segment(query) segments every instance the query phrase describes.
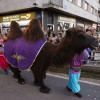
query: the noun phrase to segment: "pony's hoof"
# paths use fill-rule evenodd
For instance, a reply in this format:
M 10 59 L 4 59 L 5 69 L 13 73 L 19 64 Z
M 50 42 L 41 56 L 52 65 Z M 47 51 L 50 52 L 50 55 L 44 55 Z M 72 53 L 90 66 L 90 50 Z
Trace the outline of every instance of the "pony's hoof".
M 46 86 L 42 86 L 44 87 L 40 87 L 40 92 L 44 93 L 48 93 L 52 90 Z
M 13 77 L 16 79 L 18 79 L 18 75 L 17 77 L 14 73 Z
M 41 83 L 37 81 L 34 81 L 34 85 L 37 86 L 41 86 Z
M 19 79 L 18 82 L 20 84 L 25 84 L 25 80 L 23 79 Z

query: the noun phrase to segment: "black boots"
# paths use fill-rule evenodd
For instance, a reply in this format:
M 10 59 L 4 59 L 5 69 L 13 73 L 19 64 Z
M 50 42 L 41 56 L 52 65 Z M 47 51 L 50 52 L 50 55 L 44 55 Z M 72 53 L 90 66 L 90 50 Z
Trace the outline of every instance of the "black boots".
M 68 87 L 65 88 L 70 92 L 73 91 Z
M 82 96 L 79 92 L 74 94 L 76 95 L 74 96 L 80 97 L 78 98 L 82 98 Z
M 82 98 L 82 95 L 78 92 L 79 93 L 74 93 L 74 95 L 80 98 Z M 70 92 L 72 92 L 72 91 L 67 85 L 66 89 Z

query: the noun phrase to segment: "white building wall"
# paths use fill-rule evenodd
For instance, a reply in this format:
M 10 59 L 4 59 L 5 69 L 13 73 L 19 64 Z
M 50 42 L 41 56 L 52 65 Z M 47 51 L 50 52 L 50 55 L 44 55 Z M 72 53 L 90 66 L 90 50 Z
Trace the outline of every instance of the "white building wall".
M 68 12 L 75 15 L 88 19 L 92 20 L 96 22 L 97 22 L 97 16 L 93 14 L 89 13 L 91 12 L 86 11 L 82 8 L 81 8 L 76 5 L 72 3 L 67 0 L 0 0 L 0 13 L 8 12 L 22 9 L 30 8 L 34 7 L 33 3 L 37 3 L 38 4 L 37 6 L 41 8 L 44 8 L 44 5 L 49 3 L 50 2 L 55 5 L 63 6 L 63 8 L 58 8 L 60 7 L 56 8 L 64 11 L 67 12 Z M 85 0 L 96 9 L 98 10 L 99 3 L 97 1 L 99 0 Z M 51 6 L 54 7 L 56 6 Z
M 33 7 L 33 2 L 34 4 L 35 0 L 1 0 L 0 3 L 0 13 L 11 11 L 22 9 L 27 8 Z
M 32 4 L 34 3 L 38 4 L 37 7 L 42 8 L 43 8 L 43 5 L 47 4 L 51 2 L 51 3 L 56 5 L 63 6 L 63 0 L 0 0 L 0 13 L 4 13 L 5 12 L 18 10 L 27 8 L 31 8 L 35 6 L 35 5 Z
M 42 8 L 44 4 L 48 4 L 51 1 L 52 3 L 54 3 L 54 4 L 60 4 L 60 5 L 64 3 L 61 3 L 62 2 L 62 0 L 2 0 L 0 1 L 0 13 L 3 13 L 3 12 L 14 11 L 14 10 L 24 9 L 24 8 L 31 8 L 31 7 L 34 7 L 33 3 L 39 4 L 37 5 L 39 7 Z M 59 3 L 60 2 L 60 3 Z M 63 5 L 62 5 L 63 6 Z
M 99 5 L 98 0 L 84 0 L 88 3 L 97 10 L 98 10 Z
M 97 16 L 93 14 L 89 13 L 91 12 L 85 11 L 86 10 L 72 3 L 67 0 L 63 0 L 63 10 L 70 13 L 84 18 L 95 21 L 96 23 L 97 21 Z M 98 5 L 97 1 L 93 0 L 86 0 L 91 6 L 92 4 L 94 8 L 98 9 Z

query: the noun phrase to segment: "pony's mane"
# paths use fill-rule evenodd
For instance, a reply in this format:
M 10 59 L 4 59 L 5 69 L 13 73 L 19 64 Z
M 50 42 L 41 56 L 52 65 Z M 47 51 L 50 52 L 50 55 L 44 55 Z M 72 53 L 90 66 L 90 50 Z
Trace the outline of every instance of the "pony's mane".
M 45 39 L 45 36 L 41 26 L 41 24 L 39 20 L 40 19 L 34 18 L 36 19 L 32 19 L 27 29 L 24 34 L 24 39 L 25 37 L 26 42 L 35 42 L 40 39 Z
M 17 22 L 13 21 L 12 21 L 10 25 L 10 31 L 8 33 L 7 39 L 14 40 L 17 38 L 19 38 L 23 36 L 23 33 L 21 29 L 20 28 L 19 24 Z

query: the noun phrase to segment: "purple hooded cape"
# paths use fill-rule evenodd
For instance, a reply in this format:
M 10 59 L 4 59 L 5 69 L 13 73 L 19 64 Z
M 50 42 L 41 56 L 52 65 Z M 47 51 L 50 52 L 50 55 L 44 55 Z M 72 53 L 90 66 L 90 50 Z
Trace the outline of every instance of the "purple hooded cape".
M 46 41 L 41 39 L 39 40 L 35 43 L 25 43 L 27 42 L 23 39 L 25 38 L 20 38 L 13 41 L 14 40 L 8 40 L 5 45 L 4 48 L 4 55 L 6 58 L 9 64 L 10 63 L 13 67 L 18 68 L 21 70 L 26 70 L 30 68 L 33 64 L 40 51 L 44 45 Z

